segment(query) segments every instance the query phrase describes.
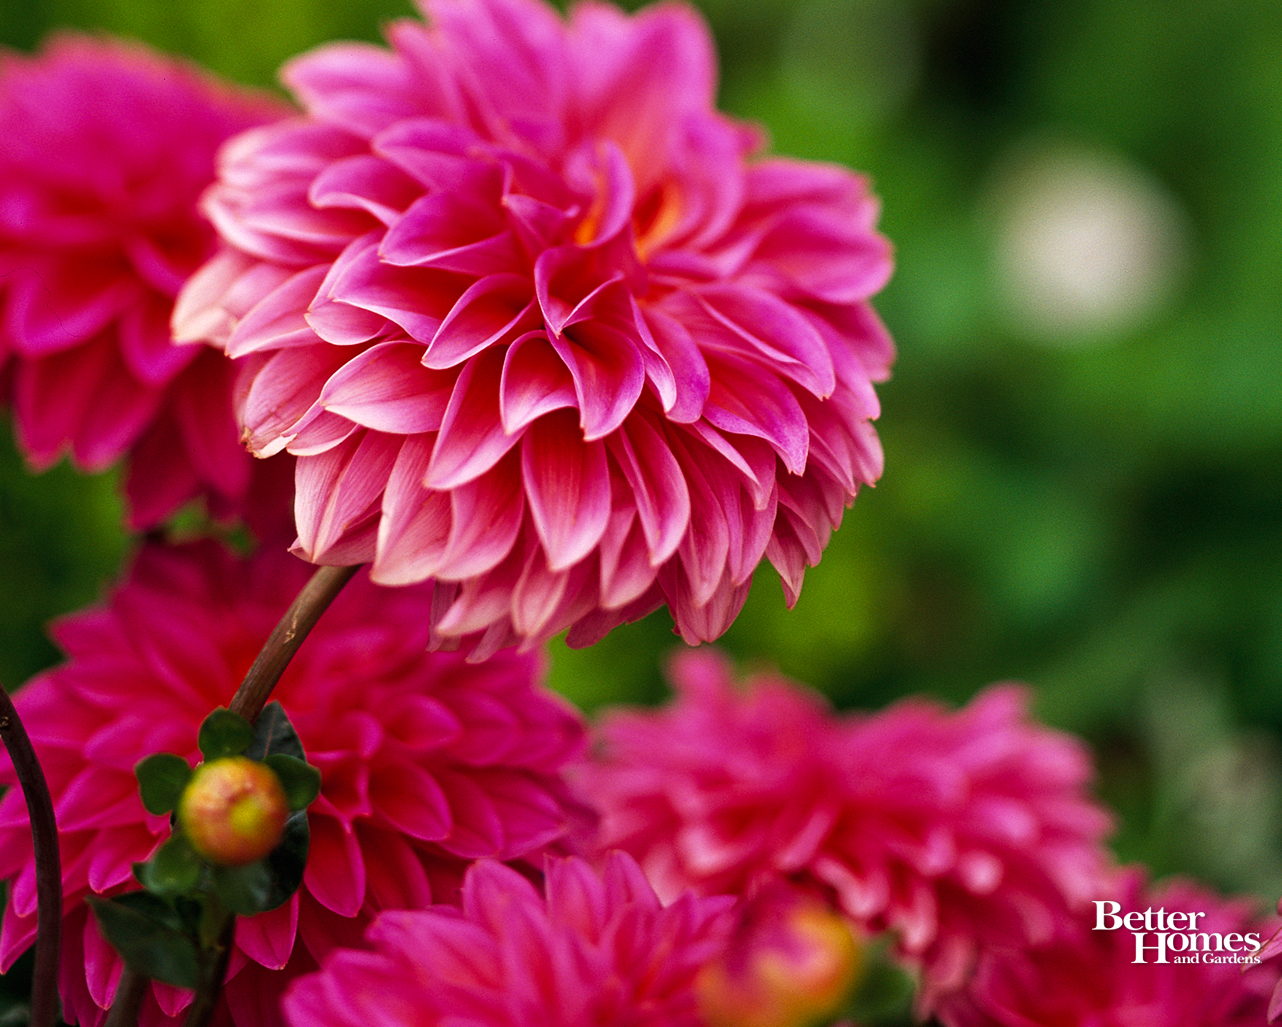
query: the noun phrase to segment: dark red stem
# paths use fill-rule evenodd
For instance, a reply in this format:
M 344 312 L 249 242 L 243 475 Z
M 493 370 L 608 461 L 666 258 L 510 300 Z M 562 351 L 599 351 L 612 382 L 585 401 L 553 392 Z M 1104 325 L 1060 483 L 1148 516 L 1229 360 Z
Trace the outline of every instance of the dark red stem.
M 252 722 L 256 720 L 282 673 L 320 617 L 345 585 L 359 569 L 359 565 L 349 566 L 320 566 L 301 591 L 267 640 L 231 701 L 229 709 Z
M 60 851 L 55 815 L 47 782 L 29 737 L 7 691 L 0 684 L 0 735 L 9 754 L 26 801 L 32 830 L 37 890 L 37 931 L 34 974 L 30 1010 L 30 1027 L 53 1027 L 59 1020 L 58 974 L 62 918 L 62 889 Z

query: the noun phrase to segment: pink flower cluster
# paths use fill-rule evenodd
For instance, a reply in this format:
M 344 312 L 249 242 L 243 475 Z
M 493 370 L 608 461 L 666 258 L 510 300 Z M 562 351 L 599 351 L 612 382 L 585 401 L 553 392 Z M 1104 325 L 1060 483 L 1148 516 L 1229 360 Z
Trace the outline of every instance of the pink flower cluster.
M 369 1024 L 483 1024 L 487 1027 L 705 1027 L 694 998 L 697 972 L 723 948 L 731 899 L 686 896 L 664 907 L 632 859 L 616 852 L 596 872 L 578 858 L 550 863 L 542 892 L 512 869 L 487 860 L 473 864 L 464 880 L 461 909 L 445 907 L 382 914 L 367 934 L 372 951 L 337 951 L 326 961 L 323 973 L 301 979 L 285 997 L 285 1013 L 294 1027 L 365 1027 Z
M 1046 941 L 1090 896 L 1108 861 L 1100 842 L 1111 820 L 1085 791 L 1092 772 L 1088 756 L 1079 742 L 1028 721 L 1022 691 L 1011 686 L 992 687 L 957 714 L 914 699 L 872 715 L 834 715 L 819 696 L 775 676 L 758 676 L 739 686 L 725 661 L 714 654 L 683 653 L 671 664 L 678 700 L 664 710 L 607 713 L 599 729 L 599 750 L 581 773 L 582 789 L 602 811 L 600 846 L 633 853 L 664 896 L 690 887 L 707 894 L 741 894 L 763 880 L 786 877 L 822 887 L 852 920 L 870 932 L 893 931 L 900 954 L 923 972 L 923 1004 L 964 982 L 986 945 Z
M 779 570 L 790 603 L 858 489 L 881 474 L 873 382 L 886 377 L 894 350 L 867 301 L 890 275 L 889 245 L 873 231 L 879 207 L 861 179 L 838 167 L 756 157 L 760 134 L 714 110 L 715 60 L 705 26 L 685 7 L 661 4 L 632 17 L 599 3 L 576 6 L 567 21 L 536 0 L 422 0 L 430 24 L 400 20 L 387 29 L 391 49 L 341 43 L 293 60 L 282 75 L 306 114 L 243 135 L 225 151 L 203 207 L 220 232 L 224 249 L 186 284 L 174 316 L 179 338 L 216 342 L 245 369 L 237 413 L 254 452 L 297 454 L 297 552 L 318 564 L 371 563 L 373 580 L 392 585 L 435 579 L 441 608 L 435 632 L 486 653 L 516 641 L 541 642 L 568 628 L 580 646 L 666 603 L 687 642 L 717 638 L 735 617 L 763 557 Z
M 303 888 L 285 907 L 241 921 L 225 996 L 236 1024 L 262 1023 L 285 983 L 342 941 L 357 942 L 362 927 L 379 909 L 415 909 L 454 898 L 466 863 L 481 857 L 503 860 L 533 858 L 563 835 L 579 811 L 560 775 L 563 765 L 580 754 L 584 733 L 579 715 L 540 686 L 540 658 L 505 651 L 479 667 L 457 655 L 427 653 L 431 593 L 420 588 L 388 590 L 357 578 L 340 596 L 287 670 L 276 690 L 323 780 L 321 797 L 310 809 L 311 846 Z M 227 702 L 272 628 L 308 575 L 309 567 L 284 553 L 267 551 L 245 562 L 208 542 L 184 547 L 147 546 L 107 606 L 68 617 L 54 631 L 69 661 L 26 684 L 15 700 L 49 779 L 61 835 L 66 913 L 63 994 L 68 1016 L 83 1025 L 101 1024 L 122 966 L 88 917 L 85 895 L 115 893 L 134 885 L 130 870 L 169 835 L 168 818 L 145 813 L 132 766 L 150 752 L 176 752 L 196 762 L 196 731 L 208 711 Z M 12 789 L 0 800 L 0 879 L 12 878 L 0 936 L 0 966 L 8 967 L 35 935 L 35 882 L 25 806 L 20 790 Z M 191 994 L 157 984 L 144 1012 L 147 1024 L 165 1023 L 190 1002 Z M 1 782 L 14 783 L 6 761 Z
M 231 135 L 288 113 L 276 101 L 221 85 L 186 65 L 119 42 L 63 34 L 34 57 L 0 52 L 0 317 L 0 358 L 20 446 L 33 465 L 43 469 L 67 453 L 78 467 L 97 472 L 125 456 L 129 466 L 125 487 L 133 526 L 157 525 L 188 499 L 203 495 L 217 515 L 241 514 L 251 493 L 271 486 L 253 482 L 252 463 L 240 449 L 232 408 L 233 369 L 225 358 L 172 345 L 168 320 L 182 282 L 212 253 L 214 231 L 196 209 L 196 199 L 213 178 L 215 150 Z

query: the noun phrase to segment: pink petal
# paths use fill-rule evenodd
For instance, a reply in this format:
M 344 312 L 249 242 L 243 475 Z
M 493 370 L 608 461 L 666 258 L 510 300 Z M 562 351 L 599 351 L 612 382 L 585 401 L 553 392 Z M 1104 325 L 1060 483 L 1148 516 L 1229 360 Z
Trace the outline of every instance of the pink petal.
M 498 400 L 504 354 L 497 348 L 483 352 L 466 364 L 460 374 L 443 419 L 424 482 L 431 489 L 450 489 L 473 479 L 490 469 L 522 437 L 519 432 L 510 435 L 504 431 L 498 407 Z
M 798 401 L 785 384 L 770 376 L 762 376 L 751 364 L 729 355 L 718 354 L 713 362 L 712 384 L 704 412 L 707 422 L 724 431 L 759 437 L 770 443 L 791 473 L 801 475 L 805 470 L 809 441 L 809 429 Z
M 411 435 L 434 431 L 440 427 L 454 383 L 454 376 L 427 370 L 421 363 L 422 346 L 413 343 L 387 342 L 378 344 L 356 355 L 331 376 L 322 390 L 318 402 L 325 409 L 366 427 L 391 434 Z
M 255 962 L 270 969 L 279 970 L 286 965 L 293 950 L 298 920 L 298 896 L 293 896 L 288 902 L 274 910 L 241 919 L 237 924 L 235 939 L 236 946 Z
M 418 199 L 392 225 L 382 241 L 379 252 L 383 261 L 402 266 L 433 266 L 466 274 L 481 275 L 507 270 L 519 270 L 518 252 L 515 241 L 499 214 L 497 199 L 477 198 L 464 193 L 448 192 L 433 192 Z
M 304 874 L 304 887 L 324 907 L 343 917 L 354 917 L 364 904 L 366 885 L 365 862 L 358 843 L 350 825 L 331 816 L 314 816 L 309 818 L 310 838 L 308 861 Z
M 421 192 L 419 186 L 406 174 L 388 161 L 372 154 L 358 154 L 329 164 L 313 179 L 308 192 L 308 201 L 318 208 L 343 207 L 365 211 L 387 226 L 395 222 Z
M 488 472 L 451 490 L 451 528 L 449 538 L 436 575 L 444 580 L 460 580 L 489 571 L 503 560 L 514 546 L 524 519 L 525 503 L 521 477 L 515 454 L 510 454 Z
M 621 430 L 607 440 L 611 454 L 630 486 L 639 522 L 644 533 L 651 566 L 656 567 L 674 553 L 690 524 L 691 502 L 684 472 L 666 440 L 641 413 L 627 421 Z
M 136 303 L 124 312 L 117 322 L 118 337 L 124 362 L 131 375 L 146 385 L 157 387 L 170 383 L 195 357 L 196 353 L 191 347 L 175 345 L 170 334 L 171 305 L 159 301 L 159 297 L 151 297 L 149 302 Z
M 576 406 L 576 390 L 567 367 L 549 342 L 546 333 L 535 331 L 520 337 L 507 348 L 500 385 L 500 415 L 505 431 L 514 434 L 550 410 Z
M 318 265 L 295 274 L 269 293 L 239 320 L 226 343 L 227 355 L 234 358 L 259 350 L 314 344 L 317 338 L 304 316 L 326 276 L 328 265 Z
M 458 292 L 458 276 L 434 269 L 397 267 L 380 261 L 377 242 L 371 241 L 354 252 L 349 248 L 342 270 L 336 267 L 329 281 L 329 299 L 381 315 L 397 324 L 412 337 L 425 343 L 432 339 L 451 307 Z
M 452 367 L 488 348 L 497 346 L 537 327 L 537 317 L 530 280 L 520 275 L 501 273 L 488 275 L 469 286 L 456 301 L 433 336 L 423 359 L 424 365 L 434 368 Z
M 245 442 L 257 455 L 270 456 L 286 446 L 299 421 L 314 404 L 329 377 L 344 364 L 351 354 L 337 347 L 283 349 L 261 358 L 262 362 L 239 406 L 239 418 L 245 429 Z
M 360 431 L 334 448 L 315 456 L 301 457 L 297 465 L 296 519 L 299 537 L 298 545 L 311 562 L 320 562 L 341 539 L 377 508 L 390 472 L 402 442 L 400 438 L 385 436 L 373 431 Z
M 402 585 L 424 580 L 434 575 L 444 553 L 451 522 L 450 502 L 447 493 L 426 489 L 423 482 L 431 455 L 434 440 L 428 436 L 410 436 L 403 444 L 391 471 L 384 494 L 376 557 L 370 574 L 374 580 L 383 585 Z
M 334 43 L 315 49 L 287 63 L 280 72 L 281 80 L 299 96 L 312 114 L 345 127 L 365 138 L 371 137 L 387 125 L 420 112 L 419 83 L 399 56 L 385 48 L 363 43 Z
M 598 322 L 584 322 L 568 327 L 563 335 L 551 337 L 551 344 L 570 370 L 580 413 L 580 425 L 585 440 L 600 439 L 617 429 L 631 411 L 639 398 L 645 381 L 644 364 L 638 342 L 606 324 Z
M 638 307 L 633 317 L 645 346 L 647 377 L 656 387 L 668 419 L 680 423 L 690 423 L 699 420 L 710 388 L 710 373 L 705 359 L 689 333 L 680 321 L 653 307 L 647 307 L 643 311 Z
M 728 328 L 751 347 L 778 367 L 780 373 L 797 382 L 817 397 L 826 399 L 835 387 L 835 373 L 832 358 L 822 337 L 812 324 L 793 307 L 769 293 L 739 286 L 707 286 L 699 289 L 696 295 L 703 307 L 718 322 Z
M 549 569 L 556 571 L 569 567 L 587 555 L 599 542 L 610 514 L 610 483 L 605 446 L 599 441 L 586 441 L 565 415 L 553 413 L 528 428 L 522 443 L 522 475 L 533 521 L 547 555 Z
M 425 841 L 440 842 L 451 836 L 455 828 L 450 806 L 449 784 L 438 780 L 433 774 L 413 763 L 399 762 L 378 767 L 371 773 L 370 790 L 371 798 L 380 816 L 392 826 L 411 837 Z
M 636 174 L 640 192 L 661 175 L 670 150 L 671 133 L 687 116 L 701 114 L 713 108 L 715 85 L 715 54 L 705 26 L 690 12 L 678 7 L 657 7 L 631 18 L 602 5 L 576 9 L 572 21 L 571 36 L 579 95 L 583 97 L 584 116 L 592 133 L 616 140 Z

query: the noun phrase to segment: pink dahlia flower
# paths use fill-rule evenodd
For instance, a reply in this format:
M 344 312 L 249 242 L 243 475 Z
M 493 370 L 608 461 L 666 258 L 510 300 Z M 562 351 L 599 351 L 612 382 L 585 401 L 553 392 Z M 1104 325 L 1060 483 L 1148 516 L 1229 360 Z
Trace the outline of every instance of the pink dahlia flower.
M 600 847 L 618 847 L 635 855 L 663 896 L 691 886 L 704 894 L 739 894 L 762 880 L 784 877 L 825 890 L 837 907 L 868 932 L 893 931 L 900 956 L 923 971 L 922 1005 L 964 980 L 979 949 L 989 942 L 1048 938 L 1073 903 L 1085 901 L 1107 862 L 1101 843 L 1110 819 L 1085 791 L 1092 769 L 1085 749 L 1072 738 L 1028 722 L 1023 691 L 1013 686 L 993 686 L 955 714 L 920 700 L 906 701 L 877 714 L 837 716 L 818 695 L 778 677 L 761 675 L 737 687 L 726 663 L 715 654 L 686 652 L 671 664 L 679 698 L 665 710 L 609 713 L 599 728 L 599 753 L 582 771 L 582 788 L 602 813 Z
M 168 321 L 181 283 L 213 252 L 214 232 L 196 208 L 199 194 L 213 179 L 215 150 L 231 135 L 288 112 L 282 105 L 220 85 L 190 68 L 134 45 L 73 35 L 59 35 L 35 57 L 0 51 L 0 321 L 0 365 L 7 360 L 18 443 L 32 464 L 43 469 L 67 453 L 79 468 L 96 471 L 128 456 L 126 492 L 135 526 L 150 526 L 196 495 L 208 496 L 216 514 L 236 512 L 250 485 L 252 462 L 241 449 L 232 410 L 233 368 L 217 354 L 173 345 Z
M 715 61 L 707 30 L 688 8 L 665 3 L 631 17 L 601 3 L 578 5 L 567 21 L 537 0 L 421 0 L 431 25 L 401 21 L 389 28 L 390 50 L 358 44 L 331 45 L 291 62 L 282 74 L 307 114 L 243 136 L 222 153 L 220 178 L 204 202 L 226 245 L 184 289 L 174 316 L 179 338 L 213 340 L 246 367 L 238 414 L 253 451 L 297 453 L 297 552 L 316 563 L 372 562 L 373 580 L 392 585 L 435 579 L 442 608 L 436 634 L 489 648 L 516 639 L 539 642 L 568 627 L 577 646 L 667 603 L 686 641 L 714 639 L 733 621 L 763 556 L 779 570 L 790 603 L 861 485 L 879 477 L 883 458 L 870 421 L 879 411 L 871 383 L 887 376 L 893 345 L 867 302 L 890 275 L 889 245 L 873 231 L 879 208 L 862 179 L 838 167 L 754 156 L 760 135 L 714 110 Z
M 722 949 L 730 899 L 683 896 L 667 907 L 662 905 L 634 862 L 619 852 L 608 857 L 600 874 L 575 857 L 549 864 L 543 894 L 513 869 L 491 861 L 476 862 L 466 873 L 461 907 L 380 914 L 367 934 L 372 951 L 335 951 L 319 973 L 299 979 L 285 996 L 286 1019 L 296 1027 L 364 1027 L 370 1024 L 483 1024 L 490 1027 L 705 1027 L 695 1005 L 695 979 L 702 966 Z
M 290 975 L 313 967 L 331 946 L 358 936 L 374 911 L 454 900 L 465 862 L 481 857 L 510 860 L 531 856 L 559 839 L 576 811 L 560 778 L 561 766 L 581 752 L 583 729 L 577 713 L 539 685 L 539 658 L 503 651 L 481 666 L 454 654 L 426 653 L 431 595 L 423 589 L 381 589 L 359 577 L 335 600 L 275 689 L 323 779 L 321 795 L 310 811 L 311 850 L 302 890 L 281 909 L 239 922 L 223 1021 L 253 1025 L 274 1020 L 273 1005 Z M 138 758 L 164 750 L 199 760 L 194 744 L 199 723 L 213 707 L 225 705 L 275 622 L 311 569 L 281 550 L 241 562 L 212 542 L 178 548 L 146 547 L 108 606 L 68 617 L 54 631 L 69 661 L 23 686 L 15 699 L 49 778 L 61 832 L 67 919 L 62 992 L 68 1015 L 83 1025 L 99 1024 L 121 969 L 84 909 L 87 894 L 114 894 L 131 886 L 131 863 L 145 859 L 168 833 L 168 817 L 146 814 L 131 770 Z M 16 788 L 0 800 L 0 879 L 13 878 L 0 934 L 0 966 L 7 967 L 32 940 L 35 929 L 34 869 L 23 801 Z M 164 1024 L 189 1002 L 189 993 L 158 985 L 147 1002 L 146 1023 Z M 13 782 L 7 762 L 0 783 Z
M 945 999 L 936 1014 L 947 1027 L 1262 1027 L 1271 992 L 1280 976 L 1277 966 L 1246 963 L 1240 938 L 1233 953 L 1222 947 L 1229 935 L 1267 937 L 1278 921 L 1266 922 L 1252 912 L 1252 902 L 1224 900 L 1186 882 L 1174 882 L 1160 889 L 1147 889 L 1141 873 L 1129 872 L 1111 889 L 1099 891 L 1094 898 L 1116 902 L 1121 912 L 1181 914 L 1174 931 L 1141 930 L 1145 962 L 1136 963 L 1136 932 L 1124 928 L 1095 930 L 1097 910 L 1094 904 L 1046 942 L 1032 947 L 995 946 L 984 953 L 970 987 Z M 1159 960 L 1157 934 L 1166 933 L 1164 960 Z M 1196 930 L 1189 930 L 1189 913 L 1197 913 Z

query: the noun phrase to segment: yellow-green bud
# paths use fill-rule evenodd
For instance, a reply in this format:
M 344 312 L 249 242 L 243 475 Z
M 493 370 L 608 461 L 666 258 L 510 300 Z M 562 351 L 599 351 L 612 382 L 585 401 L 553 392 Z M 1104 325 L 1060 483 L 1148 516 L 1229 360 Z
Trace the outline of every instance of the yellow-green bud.
M 196 767 L 177 807 L 178 821 L 193 849 L 210 863 L 226 866 L 241 866 L 263 858 L 279 844 L 290 812 L 284 788 L 274 771 L 265 764 L 243 756 L 231 756 L 211 760 Z
M 850 995 L 861 970 L 862 954 L 847 922 L 815 897 L 781 889 L 747 899 L 725 954 L 705 967 L 696 981 L 700 1010 L 710 1027 L 806 1027 L 831 1020 Z

